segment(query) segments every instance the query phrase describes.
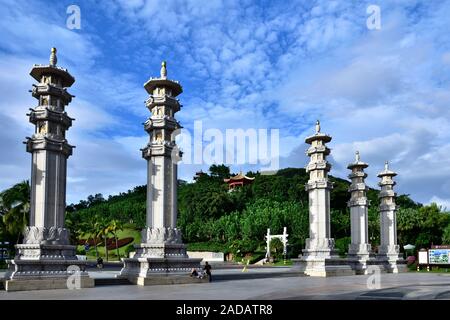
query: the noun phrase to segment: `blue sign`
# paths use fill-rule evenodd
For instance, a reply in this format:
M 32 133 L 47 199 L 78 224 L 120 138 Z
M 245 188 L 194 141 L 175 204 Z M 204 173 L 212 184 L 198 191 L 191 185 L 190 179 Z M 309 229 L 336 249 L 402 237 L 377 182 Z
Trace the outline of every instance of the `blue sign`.
M 450 250 L 450 249 L 430 249 L 429 252 L 429 264 L 449 264 Z

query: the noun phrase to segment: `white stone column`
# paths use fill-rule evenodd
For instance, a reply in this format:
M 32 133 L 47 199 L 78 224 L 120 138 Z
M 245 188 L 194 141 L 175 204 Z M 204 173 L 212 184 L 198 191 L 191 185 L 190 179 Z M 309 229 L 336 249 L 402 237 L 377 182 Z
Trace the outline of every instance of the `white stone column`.
M 330 215 L 330 193 L 332 188 L 332 184 L 328 179 L 328 173 L 331 167 L 326 158 L 330 153 L 330 149 L 325 145 L 332 140 L 331 136 L 324 134 L 320 132 L 320 124 L 317 120 L 315 134 L 306 138 L 305 142 L 311 145 L 308 149 L 306 153 L 310 157 L 310 161 L 306 168 L 306 172 L 309 173 L 309 179 L 305 187 L 309 194 L 309 238 L 306 239 L 306 244 L 302 255 L 297 259 L 293 259 L 295 269 L 297 265 L 300 271 L 309 276 L 318 276 L 322 277 L 348 275 L 354 275 L 355 273 L 345 259 L 341 259 L 334 247 L 335 243 L 331 236 Z
M 351 232 L 351 242 L 348 253 L 349 256 L 355 256 L 359 258 L 368 258 L 371 251 L 371 246 L 368 242 L 368 200 L 366 194 L 368 188 L 365 183 L 365 179 L 368 175 L 363 170 L 368 167 L 368 164 L 361 161 L 359 153 L 357 150 L 356 155 L 355 162 L 349 164 L 347 168 L 353 171 L 348 175 L 352 182 L 349 188 L 349 192 L 351 193 L 351 197 L 348 203 L 348 207 L 350 208 Z
M 9 262 L 9 271 L 6 277 L 6 287 L 7 291 L 22 290 L 67 288 L 67 280 L 76 267 L 80 270 L 80 287 L 92 287 L 94 283 L 85 272 L 86 262 L 79 261 L 76 256 L 76 246 L 70 245 L 69 240 L 69 232 L 64 226 L 66 202 L 66 191 L 67 159 L 72 153 L 73 146 L 69 145 L 66 136 L 66 132 L 72 124 L 73 119 L 67 115 L 65 108 L 71 101 L 73 97 L 66 89 L 73 84 L 75 80 L 68 70 L 57 66 L 56 48 L 52 48 L 49 65 L 35 65 L 29 74 L 39 83 L 33 85 L 32 96 L 38 100 L 38 105 L 28 114 L 30 122 L 35 125 L 34 135 L 27 137 L 26 148 L 32 155 L 30 209 L 30 215 L 29 226 L 25 227 L 23 244 L 16 245 L 17 252 L 15 259 Z M 72 271 L 67 268 L 72 267 Z
M 320 132 L 320 124 L 317 120 L 315 134 L 306 138 L 305 142 L 311 145 L 307 150 L 307 154 L 310 158 L 310 161 L 306 168 L 306 172 L 311 176 L 304 188 L 309 192 L 309 220 L 310 224 L 309 237 L 306 241 L 306 246 L 305 250 L 317 255 L 326 256 L 330 256 L 334 249 L 334 239 L 331 238 L 330 219 L 330 192 L 332 188 L 332 183 L 328 181 L 328 173 L 332 166 L 327 162 L 326 157 L 330 154 L 330 150 L 325 144 L 331 141 L 331 136 L 324 134 Z
M 199 268 L 201 259 L 192 259 L 187 256 L 186 247 L 182 242 L 182 235 L 180 230 L 176 228 L 177 218 L 177 163 L 182 156 L 176 145 L 174 132 L 182 127 L 173 115 L 180 110 L 181 106 L 176 97 L 182 93 L 182 88 L 178 81 L 170 80 L 167 77 L 166 63 L 163 61 L 159 78 L 151 78 L 144 84 L 144 88 L 150 96 L 145 103 L 151 114 L 149 118 L 144 124 L 144 128 L 149 134 L 149 141 L 145 148 L 141 149 L 143 158 L 147 160 L 147 198 L 146 225 L 142 232 L 142 243 L 136 246 L 136 253 L 133 258 L 123 258 L 124 264 L 119 276 L 128 279 L 133 283 L 141 285 L 160 284 L 171 284 L 201 281 L 194 277 L 188 277 L 192 268 Z
M 380 203 L 379 209 L 380 215 L 380 245 L 378 248 L 377 260 L 381 261 L 384 265 L 386 271 L 393 273 L 404 272 L 406 269 L 405 261 L 400 255 L 399 245 L 397 243 L 397 218 L 396 220 L 397 207 L 395 200 L 396 194 L 393 189 L 396 183 L 392 178 L 398 174 L 389 169 L 389 163 L 386 161 L 384 170 L 377 175 L 382 180 L 378 183 L 381 188 L 379 195 Z
M 381 190 L 379 194 L 380 204 L 379 208 L 380 214 L 380 245 L 378 251 L 379 255 L 391 255 L 398 256 L 399 252 L 399 247 L 397 244 L 397 227 L 396 216 L 397 206 L 395 202 L 395 198 L 396 194 L 393 189 L 396 183 L 392 178 L 397 175 L 395 172 L 389 170 L 388 162 L 386 162 L 384 171 L 378 174 L 378 177 L 382 179 L 379 183 Z
M 182 88 L 178 82 L 167 79 L 167 72 L 165 63 L 163 61 L 160 78 L 151 78 L 144 86 L 150 96 L 146 103 L 151 115 L 144 125 L 145 129 L 150 135 L 149 142 L 143 150 L 143 158 L 148 161 L 147 194 L 147 226 L 143 232 L 143 241 L 152 242 L 158 241 L 162 243 L 169 242 L 181 242 L 181 234 L 176 227 L 177 215 L 177 162 L 181 156 L 178 150 L 172 133 L 181 127 L 174 117 L 175 113 L 180 110 L 180 105 L 176 96 L 182 92 Z

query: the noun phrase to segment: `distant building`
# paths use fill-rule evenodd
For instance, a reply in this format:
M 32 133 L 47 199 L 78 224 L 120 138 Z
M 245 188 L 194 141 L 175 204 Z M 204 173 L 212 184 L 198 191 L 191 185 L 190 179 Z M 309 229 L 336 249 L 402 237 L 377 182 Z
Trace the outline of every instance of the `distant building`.
M 253 183 L 254 177 L 248 177 L 241 172 L 235 176 L 223 180 L 228 184 L 229 188 L 229 190 L 232 190 L 236 188 L 236 187 L 240 187 L 244 185 L 247 185 Z
M 193 180 L 197 181 L 195 180 L 197 180 L 202 176 L 206 175 L 206 172 L 205 174 L 202 170 L 200 171 L 195 173 L 194 178 L 193 176 Z

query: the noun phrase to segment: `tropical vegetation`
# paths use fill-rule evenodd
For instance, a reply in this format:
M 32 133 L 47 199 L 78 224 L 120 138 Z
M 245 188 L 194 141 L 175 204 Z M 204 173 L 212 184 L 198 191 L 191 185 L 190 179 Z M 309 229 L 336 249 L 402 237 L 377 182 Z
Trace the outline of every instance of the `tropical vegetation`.
M 247 176 L 256 177 L 253 183 L 229 192 L 228 187 L 222 180 L 231 176 L 229 168 L 223 165 L 212 165 L 208 172 L 198 177 L 194 182 L 178 181 L 178 226 L 182 231 L 184 240 L 190 250 L 217 250 L 233 254 L 238 257 L 264 255 L 266 229 L 270 228 L 272 234 L 281 233 L 284 227 L 288 227 L 289 239 L 288 256 L 293 257 L 300 253 L 309 234 L 308 225 L 308 195 L 304 187 L 309 177 L 304 169 L 292 168 L 283 169 L 272 175 L 266 175 L 259 172 L 248 172 Z M 87 252 L 95 257 L 103 255 L 108 259 L 110 255 L 117 259 L 133 250 L 133 245 L 140 242 L 139 230 L 145 226 L 146 198 L 146 186 L 138 186 L 131 190 L 105 199 L 100 193 L 92 195 L 76 204 L 70 204 L 66 210 L 66 227 L 70 229 L 73 243 L 85 242 L 94 244 Z M 435 204 L 423 205 L 414 201 L 407 195 L 401 195 L 396 198 L 399 208 L 397 217 L 398 229 L 399 245 L 415 244 L 417 249 L 435 244 L 450 244 L 450 214 Z M 28 222 L 29 202 L 29 182 L 22 182 L 0 193 L 0 233 L 1 239 L 15 243 L 20 242 L 21 231 Z M 349 211 L 347 207 L 349 181 L 333 177 L 329 179 L 335 184 L 331 194 L 331 225 L 332 235 L 336 240 L 336 246 L 342 254 L 346 252 L 350 238 L 350 226 Z M 378 190 L 369 189 L 368 196 L 371 203 L 369 210 L 369 231 L 370 241 L 375 247 L 379 242 Z M 134 238 L 133 243 L 119 249 L 119 244 L 124 236 Z M 85 253 L 84 246 L 79 245 L 79 253 Z M 111 242 L 113 248 L 110 253 Z

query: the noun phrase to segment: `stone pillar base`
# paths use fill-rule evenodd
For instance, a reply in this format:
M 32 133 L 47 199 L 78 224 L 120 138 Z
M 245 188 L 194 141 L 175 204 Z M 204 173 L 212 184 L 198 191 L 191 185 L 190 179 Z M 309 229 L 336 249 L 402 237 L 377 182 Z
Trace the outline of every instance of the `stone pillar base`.
M 47 277 L 49 278 L 35 279 L 21 279 L 5 280 L 5 290 L 10 292 L 15 291 L 45 290 L 62 289 L 69 289 L 67 282 L 68 282 L 68 278 L 55 278 Z M 94 288 L 94 280 L 88 276 L 81 276 L 78 288 Z
M 355 275 L 355 271 L 351 268 L 345 259 L 339 258 L 327 258 L 314 257 L 310 258 L 291 259 L 294 263 L 294 269 L 298 270 L 306 275 L 310 276 L 321 277 L 342 276 L 346 276 Z
M 370 269 L 367 269 L 371 266 L 376 266 L 380 267 L 378 262 L 373 256 L 373 255 L 366 254 L 362 255 L 355 255 L 349 254 L 347 258 L 347 261 L 350 266 L 355 272 L 355 274 L 360 275 L 364 275 L 369 274 L 371 273 Z M 382 269 L 381 272 L 384 272 L 384 269 Z
M 372 251 L 371 245 L 366 243 L 362 243 L 364 244 L 350 244 L 348 250 L 348 256 L 356 256 L 362 258 L 362 259 L 367 258 L 368 258 Z
M 155 285 L 162 285 L 181 284 L 202 283 L 206 283 L 210 281 L 207 277 L 203 278 L 192 277 L 185 273 L 179 273 L 181 274 L 173 273 L 166 274 L 168 275 L 162 274 L 156 274 L 146 277 L 128 277 L 127 280 L 136 285 L 144 286 Z
M 407 266 L 407 262 L 397 254 L 391 254 L 393 255 L 385 254 L 380 254 L 376 256 L 377 264 L 384 269 L 385 272 L 390 273 L 400 273 L 407 272 L 408 270 Z
M 14 259 L 8 261 L 9 270 L 5 276 L 5 291 L 34 290 L 62 289 L 94 287 L 94 279 L 89 278 L 88 273 L 85 271 L 87 262 L 78 260 L 75 254 L 75 246 L 65 245 L 29 244 L 16 245 L 18 253 Z
M 349 244 L 349 250 L 347 255 L 347 259 L 348 263 L 357 275 L 361 275 L 368 274 L 368 269 L 367 271 L 368 266 L 373 264 L 374 257 L 371 251 L 371 244 Z
M 350 266 L 347 260 L 339 257 L 334 249 L 328 249 L 328 254 L 325 249 L 318 252 L 314 252 L 310 250 L 303 250 L 304 255 L 296 259 L 292 259 L 294 265 L 294 269 L 304 273 L 304 275 L 321 277 L 342 276 L 355 275 L 355 271 Z
M 292 259 L 294 265 L 294 269 L 304 273 L 305 275 L 321 277 L 340 276 L 355 275 L 355 273 L 349 265 L 346 260 L 339 257 L 338 252 L 334 247 L 334 238 L 314 239 L 306 238 L 306 248 L 302 250 L 303 254 L 299 259 Z
M 139 285 L 177 284 L 186 283 L 195 283 L 208 282 L 207 278 L 201 279 L 190 276 L 191 271 L 194 267 L 199 271 L 202 269 L 200 263 L 202 259 L 198 258 L 189 258 L 186 253 L 186 247 L 182 244 L 150 244 L 144 243 L 136 246 L 137 252 L 133 258 L 122 258 L 124 265 L 118 277 L 127 279 L 132 283 Z

